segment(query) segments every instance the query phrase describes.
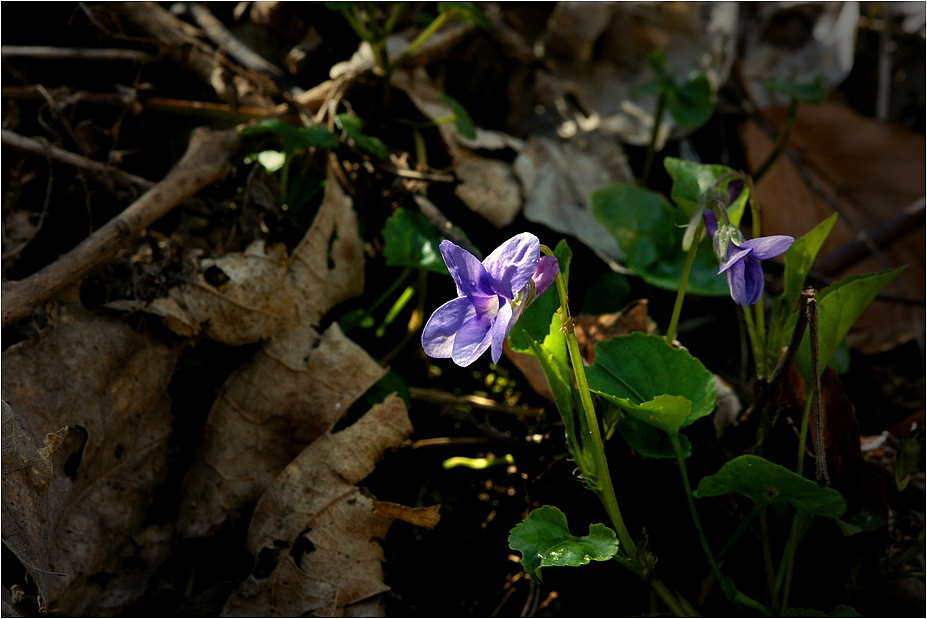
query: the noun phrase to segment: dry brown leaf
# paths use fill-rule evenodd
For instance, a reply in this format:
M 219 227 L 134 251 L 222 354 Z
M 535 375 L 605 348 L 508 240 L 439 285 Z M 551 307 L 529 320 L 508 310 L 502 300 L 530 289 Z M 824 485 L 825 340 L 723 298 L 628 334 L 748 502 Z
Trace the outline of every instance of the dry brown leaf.
M 454 123 L 444 121 L 437 125 L 453 163 L 454 174 L 461 181 L 455 189 L 456 195 L 472 210 L 480 214 L 495 226 L 501 228 L 511 223 L 521 210 L 522 204 L 521 188 L 510 163 L 501 160 L 485 158 L 474 154 L 470 148 L 505 147 L 519 147 L 519 142 L 513 138 L 477 128 L 477 139 L 470 141 L 461 136 Z M 425 116 L 435 122 L 453 116 L 454 110 L 440 98 L 440 91 L 433 85 L 424 68 L 420 67 L 413 72 L 397 71 L 393 76 L 393 84 L 405 93 Z
M 19 441 L 28 436 L 46 436 L 44 449 L 29 457 L 29 441 L 14 448 L 20 455 L 16 467 L 26 458 L 34 465 L 3 473 L 3 540 L 30 568 L 50 613 L 66 615 L 112 615 L 143 593 L 152 564 L 137 561 L 163 551 L 138 537 L 139 528 L 151 503 L 153 488 L 165 479 L 172 418 L 171 401 L 166 392 L 179 352 L 179 347 L 136 332 L 123 323 L 89 314 L 80 308 L 64 307 L 40 336 L 14 345 L 3 352 L 2 395 L 22 422 L 4 420 L 4 435 L 11 428 Z M 62 463 L 70 456 L 67 473 L 62 475 Z
M 311 328 L 298 326 L 268 340 L 251 360 L 228 379 L 210 411 L 201 452 L 186 478 L 178 528 L 185 537 L 210 534 L 235 510 L 257 499 L 267 488 L 280 471 L 309 444 L 331 429 L 361 395 L 386 374 L 386 370 L 343 334 L 334 322 L 321 337 Z
M 841 216 L 819 254 L 819 260 L 846 243 L 856 240 L 860 231 L 871 231 L 925 195 L 925 138 L 899 126 L 866 118 L 838 103 L 827 102 L 819 106 L 801 105 L 789 146 L 816 183 L 839 207 Z M 809 188 L 793 164 L 785 157 L 780 157 L 758 184 L 756 190 L 762 206 L 763 234 L 803 235 L 833 212 L 830 206 Z M 912 339 L 924 323 L 924 307 L 877 301 L 865 311 L 848 336 L 850 346 L 868 354 L 886 350 Z M 837 274 L 838 278 L 904 265 L 909 268 L 883 293 L 923 300 L 925 273 L 925 233 L 922 225 L 884 251 L 884 259 L 870 257 Z M 750 165 L 756 170 L 772 149 L 772 141 L 751 121 L 743 127 L 742 135 Z M 784 109 L 768 110 L 768 116 L 773 125 L 779 126 L 784 118 Z
M 619 182 L 635 183 L 622 149 L 615 141 L 594 132 L 580 132 L 567 139 L 555 140 L 540 136 L 532 136 L 513 164 L 525 194 L 525 218 L 560 232 L 572 235 L 594 250 L 608 262 L 614 263 L 623 260 L 623 255 L 614 237 L 594 217 L 589 206 L 589 199 L 592 192 L 606 185 Z
M 543 39 L 543 60 L 555 75 L 575 93 L 583 108 L 605 133 L 619 135 L 625 143 L 645 146 L 650 140 L 657 97 L 637 91 L 655 77 L 646 61 L 647 56 L 659 47 L 665 51 L 668 72 L 685 79 L 692 70 L 704 70 L 714 91 L 725 82 L 734 58 L 737 36 L 738 4 L 730 2 L 704 3 L 669 2 L 605 2 L 599 3 L 559 2 L 549 20 Z M 674 122 L 668 113 L 663 120 L 660 145 L 669 137 Z
M 366 496 L 354 485 L 373 472 L 375 463 L 387 448 L 398 445 L 412 430 L 403 401 L 393 394 L 348 428 L 335 434 L 327 434 L 308 447 L 282 471 L 258 502 L 248 531 L 248 549 L 257 557 L 256 569 L 231 597 L 223 611 L 225 616 L 342 616 L 349 606 L 359 604 L 389 589 L 383 582 L 382 566 L 383 552 L 376 540 L 383 537 L 392 521 L 399 518 L 424 526 L 435 526 L 438 507 L 415 509 L 375 501 Z
M 336 304 L 360 294 L 364 285 L 364 263 L 362 242 L 358 235 L 356 218 L 350 197 L 345 194 L 334 174 L 329 170 L 323 202 L 309 231 L 289 257 L 282 245 L 265 248 L 262 242 L 255 243 L 243 253 L 203 261 L 197 278 L 171 290 L 169 296 L 152 302 L 147 310 L 164 317 L 166 326 L 187 338 L 203 331 L 207 337 L 232 345 L 241 345 L 274 335 L 296 325 L 317 326 L 321 317 Z M 207 276 L 214 280 L 221 279 L 225 282 L 213 287 L 207 280 Z
M 769 78 L 799 84 L 811 83 L 820 75 L 823 79 L 823 85 L 829 90 L 843 82 L 853 65 L 859 16 L 859 2 L 804 2 L 800 3 L 765 2 L 743 4 L 743 51 L 740 63 L 740 73 L 752 100 L 763 108 L 786 105 L 789 101 L 788 95 L 767 88 Z

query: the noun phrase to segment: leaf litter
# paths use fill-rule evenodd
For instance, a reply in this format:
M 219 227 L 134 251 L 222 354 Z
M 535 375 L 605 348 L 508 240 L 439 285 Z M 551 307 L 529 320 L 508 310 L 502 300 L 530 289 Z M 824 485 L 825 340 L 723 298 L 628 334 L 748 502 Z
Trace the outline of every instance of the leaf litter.
M 302 214 L 281 211 L 272 187 L 236 153 L 224 153 L 240 166 L 192 199 L 198 187 L 179 188 L 186 202 L 147 230 L 147 249 L 156 255 L 142 267 L 131 248 L 87 278 L 80 289 L 46 295 L 30 316 L 3 331 L 3 538 L 18 562 L 4 582 L 4 613 L 98 615 L 147 612 L 258 615 L 492 614 L 563 615 L 613 611 L 614 596 L 595 594 L 553 570 L 542 590 L 521 577 L 521 566 L 506 559 L 505 534 L 530 508 L 549 501 L 583 508 L 587 499 L 562 452 L 562 428 L 517 407 L 545 401 L 528 390 L 510 362 L 469 375 L 427 363 L 407 345 L 424 312 L 445 285 L 419 277 L 390 308 L 392 327 L 338 322 L 344 313 L 388 308 L 395 297 L 378 297 L 400 271 L 384 264 L 382 221 L 421 191 L 447 215 L 421 209 L 438 232 L 458 223 L 483 250 L 516 227 L 546 227 L 574 237 L 584 264 L 628 274 L 615 241 L 589 213 L 589 194 L 605 184 L 634 181 L 642 146 L 651 138 L 656 97 L 639 88 L 654 76 L 646 56 L 663 46 L 669 71 L 683 79 L 695 68 L 706 72 L 719 120 L 693 133 L 666 118 L 657 143 L 684 158 L 734 157 L 733 167 L 756 169 L 771 145 L 749 124 L 740 134 L 747 156 L 727 147 L 741 114 L 783 103 L 762 84 L 770 70 L 782 79 L 811 77 L 808 66 L 823 67 L 832 88 L 847 75 L 857 7 L 609 4 L 592 8 L 562 3 L 545 8 L 485 4 L 492 29 L 452 21 L 392 73 L 393 102 L 378 107 L 380 70 L 374 48 L 357 40 L 337 10 L 275 3 L 243 3 L 231 8 L 113 4 L 81 6 L 61 40 L 131 47 L 121 32 L 141 33 L 164 54 L 118 70 L 117 94 L 89 92 L 105 86 L 62 74 L 75 91 L 44 87 L 46 68 L 13 59 L 23 86 L 5 90 L 4 148 L 10 129 L 56 143 L 58 150 L 35 149 L 14 169 L 4 205 L 4 294 L 75 243 L 48 230 L 92 231 L 125 206 L 111 184 L 129 169 L 148 179 L 176 158 L 165 138 L 204 122 L 223 128 L 270 112 L 291 124 L 349 131 L 334 120 L 346 113 L 359 125 L 330 152 L 304 150 L 292 173 L 317 176 L 319 192 Z M 758 186 L 765 234 L 802 234 L 775 226 L 811 226 L 838 207 L 842 215 L 830 254 L 923 197 L 923 176 L 903 171 L 923 158 L 923 135 L 863 120 L 833 102 L 802 112 L 789 149 L 800 165 L 781 161 Z M 910 301 L 923 279 L 922 228 L 881 252 L 891 266 L 910 262 L 903 289 L 851 335 L 851 345 L 871 353 L 916 338 L 924 307 Z M 858 436 L 922 414 L 922 374 L 876 358 L 883 391 L 901 404 L 877 402 L 882 417 L 857 404 L 859 386 L 846 378 L 833 413 L 847 427 L 830 448 L 851 452 Z M 615 332 L 652 330 L 663 321 L 666 298 L 633 279 L 624 291 L 589 285 L 587 297 L 607 298 L 614 313 L 630 299 L 649 299 L 624 313 L 581 317 L 584 352 Z M 723 371 L 735 409 L 691 430 L 695 456 L 711 458 L 740 432 L 739 399 L 749 395 L 735 368 Z M 706 304 L 679 339 L 720 366 L 741 362 L 719 331 L 725 318 Z M 181 391 L 178 378 L 206 341 L 231 359 L 213 394 Z M 283 70 L 257 75 L 229 48 L 220 52 L 206 41 L 228 41 L 226 27 Z M 398 59 L 422 29 L 415 7 L 399 15 L 397 32 L 386 39 L 386 59 Z M 912 546 L 910 531 L 922 525 L 906 504 L 890 493 L 892 545 Z M 622 463 L 629 486 L 663 483 L 655 461 L 628 453 Z M 247 565 L 219 565 L 224 555 L 194 557 L 187 573 L 175 565 L 206 540 L 242 551 Z M 464 454 L 515 464 L 474 472 L 442 468 L 445 457 Z M 384 395 L 405 386 L 400 377 L 442 392 L 440 405 Z M 675 508 L 655 496 L 643 515 L 657 540 Z M 724 504 L 710 513 L 722 531 L 735 521 L 736 506 Z M 169 93 L 162 74 L 168 61 L 188 72 Z M 388 146 L 388 158 L 369 157 L 360 135 Z M 684 581 L 687 566 L 666 558 L 660 568 Z M 60 205 L 84 202 L 89 215 L 82 221 Z M 878 269 L 878 256 L 838 274 Z M 436 547 L 456 557 L 436 570 Z M 418 126 L 423 142 L 414 146 L 403 130 Z M 118 106 L 119 120 L 107 116 L 91 105 Z M 811 196 L 809 174 L 831 201 Z M 853 353 L 857 378 L 871 362 Z M 777 127 L 782 112 L 764 108 L 767 121 Z M 54 165 L 63 147 L 82 152 Z M 894 438 L 881 449 L 890 469 Z M 286 22 L 288 29 L 267 21 L 274 11 Z M 910 481 L 922 498 L 923 473 Z M 391 374 L 376 358 L 395 360 Z M 374 492 L 413 506 L 377 500 Z M 209 403 L 192 411 L 185 401 Z

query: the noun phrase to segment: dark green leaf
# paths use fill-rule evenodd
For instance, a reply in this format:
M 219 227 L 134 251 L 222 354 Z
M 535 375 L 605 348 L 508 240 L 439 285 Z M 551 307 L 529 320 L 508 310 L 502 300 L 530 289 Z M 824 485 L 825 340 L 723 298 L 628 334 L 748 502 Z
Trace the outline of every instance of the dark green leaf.
M 613 530 L 601 524 L 592 524 L 588 536 L 577 537 L 570 534 L 566 517 L 558 508 L 550 506 L 545 506 L 531 512 L 526 519 L 510 531 L 509 542 L 511 548 L 521 552 L 523 568 L 528 575 L 541 581 L 541 568 L 552 566 L 578 566 L 588 564 L 591 560 L 602 561 L 611 559 L 617 553 L 618 541 Z
M 789 608 L 782 611 L 781 617 L 793 617 L 798 618 L 803 617 L 818 618 L 816 617 L 829 618 L 856 618 L 861 616 L 855 609 L 849 606 L 841 604 L 837 606 L 831 614 L 812 609 L 800 608 Z
M 790 505 L 801 511 L 830 518 L 839 518 L 845 511 L 845 501 L 838 491 L 828 488 L 821 488 L 815 483 L 786 468 L 753 455 L 742 455 L 727 463 L 715 474 L 702 479 L 693 495 L 701 498 L 732 493 L 740 494 L 749 498 L 757 505 L 764 505 L 781 503 Z
M 473 24 L 486 29 L 493 29 L 493 24 L 477 6 L 470 2 L 447 1 L 445 2 L 438 2 L 438 10 L 443 13 L 448 12 L 452 13 L 453 17 L 460 21 Z
M 821 291 L 817 296 L 818 318 L 819 360 L 821 371 L 827 366 L 835 350 L 864 310 L 875 298 L 881 290 L 903 271 L 905 267 L 900 267 L 895 269 L 874 273 L 852 276 L 835 283 Z M 811 379 L 810 328 L 805 334 L 795 360 L 796 364 L 807 381 Z
M 394 393 L 403 399 L 407 407 L 411 409 L 411 395 L 407 384 L 400 375 L 393 371 L 389 371 L 363 395 L 368 404 L 375 405 L 384 401 L 386 397 Z
M 772 76 L 768 77 L 766 85 L 768 89 L 786 94 L 799 100 L 817 105 L 822 103 L 826 100 L 828 92 L 823 83 L 823 76 L 818 74 L 813 82 L 801 84 L 780 81 Z
M 916 436 L 913 436 L 899 441 L 896 458 L 895 471 L 895 479 L 898 490 L 902 491 L 908 486 L 910 475 L 917 470 L 920 460 L 921 449 L 920 442 Z
M 449 274 L 439 249 L 443 237 L 438 233 L 425 216 L 420 213 L 399 208 L 387 220 L 382 231 L 384 242 L 383 252 L 388 265 L 427 269 L 445 275 Z
M 677 125 L 681 127 L 694 127 L 701 126 L 710 119 L 714 112 L 711 85 L 704 73 L 699 71 L 690 76 L 688 80 L 679 88 L 668 88 L 666 92 L 666 102 L 667 108 Z
M 668 435 L 651 424 L 629 415 L 617 422 L 617 428 L 626 442 L 636 451 L 646 458 L 669 458 L 673 459 L 677 456 Z M 691 444 L 686 436 L 680 433 L 679 438 L 684 458 L 691 456 L 692 450 Z
M 439 98 L 452 109 L 454 116 L 454 124 L 460 134 L 464 137 L 471 140 L 476 139 L 476 128 L 474 122 L 465 108 L 456 100 L 445 93 L 439 93 Z
M 662 75 L 665 73 L 666 61 L 664 48 L 657 47 L 647 57 L 647 63 L 658 75 Z
M 241 135 L 246 135 L 270 132 L 277 134 L 283 142 L 285 150 L 291 155 L 298 152 L 312 147 L 335 148 L 340 144 L 336 136 L 323 127 L 316 125 L 306 128 L 298 128 L 277 118 L 264 118 L 254 125 L 245 128 L 241 131 Z
M 347 136 L 353 140 L 358 147 L 366 151 L 378 159 L 382 159 L 386 158 L 388 154 L 388 150 L 385 144 L 379 138 L 365 134 L 363 131 L 363 120 L 359 117 L 353 114 L 347 113 L 336 115 L 336 124 L 344 131 Z
M 680 429 L 713 411 L 716 397 L 715 383 L 712 375 L 699 361 L 686 351 L 672 348 L 659 336 L 633 332 L 629 335 L 616 337 L 596 345 L 596 362 L 586 371 L 590 388 L 627 410 L 632 415 L 669 433 L 677 433 Z
M 615 184 L 594 191 L 590 199 L 593 215 L 616 239 L 626 258 L 627 266 L 647 282 L 655 286 L 670 290 L 678 290 L 686 256 L 682 248 L 682 239 L 689 217 L 680 209 L 673 208 L 660 194 L 644 188 L 625 184 Z M 709 296 L 726 296 L 730 294 L 725 277 L 718 274 L 718 264 L 709 243 L 702 243 L 698 250 L 687 287 L 688 292 Z
M 673 182 L 671 197 L 674 203 L 684 211 L 687 217 L 693 217 L 703 194 L 716 186 L 721 178 L 735 172 L 731 168 L 717 164 L 703 164 L 666 156 L 664 165 Z M 728 215 L 733 225 L 739 225 L 749 196 L 749 188 L 745 185 L 736 199 L 728 208 Z M 727 194 L 729 183 L 737 178 L 732 176 L 716 187 L 722 194 L 723 201 L 726 206 L 729 200 Z
M 886 525 L 885 520 L 879 515 L 869 512 L 858 512 L 847 518 L 835 521 L 844 536 L 851 536 L 866 531 L 876 530 Z

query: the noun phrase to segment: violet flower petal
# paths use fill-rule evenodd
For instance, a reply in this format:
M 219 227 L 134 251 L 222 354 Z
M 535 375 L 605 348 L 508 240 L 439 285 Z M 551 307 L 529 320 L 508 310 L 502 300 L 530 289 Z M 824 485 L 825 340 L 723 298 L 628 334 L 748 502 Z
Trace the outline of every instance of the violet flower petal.
M 493 323 L 490 328 L 491 348 L 491 356 L 494 363 L 498 363 L 502 353 L 504 342 L 512 325 L 514 316 L 512 308 L 509 303 L 504 303 L 500 306 L 497 316 L 493 319 Z
M 458 366 L 465 367 L 471 364 L 491 346 L 492 336 L 493 317 L 487 314 L 478 314 L 466 322 L 458 329 L 454 343 L 451 358 Z
M 751 253 L 750 249 L 737 248 L 741 250 L 732 255 L 729 255 L 727 261 L 721 264 L 718 272 L 719 274 L 726 271 L 739 262 Z M 737 247 L 735 244 L 733 247 Z
M 540 243 L 537 237 L 529 233 L 522 233 L 505 242 L 490 254 L 482 263 L 490 278 L 491 286 L 496 293 L 508 299 L 514 299 L 516 293 L 524 287 L 535 272 L 539 261 L 540 251 Z
M 451 358 L 455 340 L 458 331 L 464 323 L 476 316 L 477 312 L 473 305 L 467 298 L 462 296 L 454 299 L 440 306 L 431 316 L 424 327 L 421 340 L 424 351 L 433 358 Z
M 739 305 L 746 308 L 749 304 L 747 301 L 747 295 L 744 278 L 744 264 L 742 260 L 739 260 L 730 264 L 726 273 L 728 285 L 731 293 L 732 299 Z
M 480 261 L 469 252 L 449 241 L 444 239 L 439 247 L 449 271 L 457 287 L 458 295 L 470 297 L 479 296 L 491 296 L 495 294 L 489 282 L 489 275 Z
M 759 301 L 764 287 L 764 273 L 760 261 L 751 256 L 746 256 L 743 261 L 744 272 L 743 279 L 744 292 L 746 303 L 741 305 L 744 307 L 751 305 Z
M 556 258 L 552 256 L 545 255 L 540 258 L 536 271 L 532 276 L 536 287 L 536 295 L 539 296 L 547 290 L 555 280 L 559 272 L 559 264 Z
M 749 240 L 743 243 L 740 247 L 743 249 L 748 249 L 753 257 L 759 260 L 763 260 L 775 257 L 785 252 L 794 242 L 794 238 L 790 236 L 776 235 L 777 236 L 762 237 Z
M 718 222 L 717 218 L 714 214 L 710 209 L 706 209 L 703 214 L 706 229 L 711 239 L 713 240 L 717 232 L 718 226 Z

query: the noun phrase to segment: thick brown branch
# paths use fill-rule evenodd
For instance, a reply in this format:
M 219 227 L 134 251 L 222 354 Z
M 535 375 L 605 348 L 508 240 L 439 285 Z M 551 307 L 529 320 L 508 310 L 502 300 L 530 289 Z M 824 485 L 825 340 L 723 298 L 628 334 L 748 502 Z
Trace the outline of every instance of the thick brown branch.
M 23 280 L 2 282 L 2 324 L 4 328 L 30 314 L 36 306 L 113 258 L 128 240 L 202 188 L 222 178 L 229 172 L 231 156 L 236 149 L 239 138 L 236 130 L 214 132 L 206 127 L 194 130 L 186 153 L 174 168 L 158 183 L 116 217 L 86 238 L 83 242 L 51 264 Z

